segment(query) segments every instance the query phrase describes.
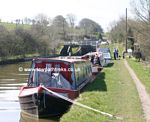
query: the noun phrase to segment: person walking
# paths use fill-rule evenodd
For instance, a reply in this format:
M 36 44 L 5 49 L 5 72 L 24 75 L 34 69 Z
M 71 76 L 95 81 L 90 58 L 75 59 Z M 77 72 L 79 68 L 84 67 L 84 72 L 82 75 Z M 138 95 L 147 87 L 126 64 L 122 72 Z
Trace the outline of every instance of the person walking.
M 114 57 L 115 61 L 116 59 L 116 49 L 115 47 L 113 51 Z
M 119 51 L 116 47 L 116 58 L 119 58 Z

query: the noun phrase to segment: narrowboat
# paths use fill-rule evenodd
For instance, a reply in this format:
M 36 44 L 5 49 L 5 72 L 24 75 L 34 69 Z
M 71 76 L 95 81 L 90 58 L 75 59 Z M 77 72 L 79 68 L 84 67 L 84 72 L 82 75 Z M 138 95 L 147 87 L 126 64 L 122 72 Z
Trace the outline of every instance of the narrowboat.
M 106 66 L 111 63 L 112 58 L 111 57 L 111 53 L 109 48 L 98 48 L 97 51 L 98 53 L 102 53 L 104 57 L 105 61 L 104 66 Z
M 27 84 L 26 86 L 21 87 L 21 89 L 18 97 L 19 97 L 20 106 L 22 111 L 23 112 L 30 115 L 33 115 L 39 118 L 44 117 L 56 116 L 61 115 L 67 111 L 70 107 L 72 104 L 72 102 L 62 98 L 67 98 L 71 100 L 73 100 L 79 96 L 80 91 L 87 83 L 91 81 L 96 77 L 92 75 L 92 73 L 91 62 L 87 60 L 81 59 L 64 58 L 60 57 L 62 58 L 41 58 L 33 59 L 30 73 Z M 58 97 L 61 96 L 63 97 Z
M 82 59 L 90 60 L 90 61 L 92 64 L 92 73 L 93 75 L 97 75 L 97 73 L 99 73 L 103 68 L 105 61 L 102 53 L 96 52 L 90 52 L 82 56 Z

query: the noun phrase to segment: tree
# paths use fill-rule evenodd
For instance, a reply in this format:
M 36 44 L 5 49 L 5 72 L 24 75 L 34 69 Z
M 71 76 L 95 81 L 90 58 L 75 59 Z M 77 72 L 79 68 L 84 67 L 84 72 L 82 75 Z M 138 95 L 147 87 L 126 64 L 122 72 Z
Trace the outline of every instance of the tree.
M 7 37 L 8 32 L 6 28 L 4 26 L 0 25 L 0 58 L 5 59 L 8 55 L 8 49 L 6 48 L 7 42 L 5 41 L 6 35 Z
M 37 41 L 35 39 L 31 34 L 30 31 L 22 29 L 23 28 L 19 28 L 15 30 L 15 33 L 17 37 L 15 37 L 20 39 L 20 43 L 22 46 L 21 45 L 22 50 L 21 51 L 23 56 L 25 56 L 25 54 L 31 54 L 36 52 L 38 48 L 38 46 L 39 46 Z
M 133 0 L 132 2 L 132 6 L 134 3 L 134 12 L 136 16 L 136 23 L 135 21 L 136 26 L 134 26 L 134 30 L 136 34 L 136 37 L 137 41 L 140 45 L 141 51 L 144 52 L 145 56 L 146 54 L 147 59 L 150 59 L 150 51 L 149 53 L 150 45 L 150 0 Z M 131 26 L 133 26 L 132 24 Z
M 84 30 L 84 34 L 88 36 L 94 35 L 95 33 L 100 32 L 98 33 L 103 33 L 103 30 L 100 25 L 92 20 L 86 18 L 82 19 L 79 23 L 79 27 Z
M 46 15 L 42 14 L 38 14 L 35 18 L 36 22 L 36 24 L 38 24 L 42 26 L 47 26 L 49 24 L 48 17 Z
M 67 18 L 69 22 L 70 27 L 73 28 L 75 27 L 76 16 L 73 14 L 67 14 Z
M 128 32 L 127 36 L 128 34 L 128 48 L 132 49 L 133 51 L 134 49 L 134 35 L 131 27 L 129 27 Z
M 132 0 L 132 1 L 131 5 L 135 6 L 133 7 L 135 14 L 139 20 L 143 21 L 147 23 L 148 22 L 150 22 L 150 0 Z
M 116 22 L 114 22 L 112 23 L 110 33 L 110 37 L 113 42 L 123 42 L 124 43 L 126 38 L 125 25 L 125 19 L 124 18 L 120 18 L 120 20 Z
M 39 14 L 35 17 L 36 18 L 32 20 L 32 34 L 33 34 L 38 38 L 39 38 L 44 35 L 47 35 L 48 31 L 48 28 L 49 20 L 47 16 L 43 14 Z
M 65 40 L 67 36 L 67 32 L 68 24 L 66 20 L 62 15 L 59 15 L 55 17 L 52 23 L 52 26 L 55 31 L 55 34 L 60 38 L 58 39 L 62 39 Z
M 33 20 L 27 17 L 25 17 L 23 21 L 24 21 L 25 24 L 31 24 L 32 21 Z

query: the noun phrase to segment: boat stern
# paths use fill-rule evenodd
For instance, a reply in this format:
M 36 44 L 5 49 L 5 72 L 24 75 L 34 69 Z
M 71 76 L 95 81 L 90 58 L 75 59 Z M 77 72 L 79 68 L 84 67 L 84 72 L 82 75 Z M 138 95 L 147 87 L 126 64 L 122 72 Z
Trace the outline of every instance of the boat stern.
M 48 90 L 45 89 L 41 86 L 35 88 L 31 87 L 25 87 L 21 88 L 21 93 L 20 91 L 19 98 L 20 106 L 22 111 L 31 115 L 33 115 L 39 118 L 43 117 L 52 116 L 56 116 L 61 115 L 69 109 L 72 104 L 72 102 L 59 97 L 57 94 L 62 96 L 66 98 L 73 99 L 74 99 L 79 95 L 79 91 L 74 91 L 65 89 L 53 88 L 48 88 Z M 50 91 L 52 92 L 49 92 Z

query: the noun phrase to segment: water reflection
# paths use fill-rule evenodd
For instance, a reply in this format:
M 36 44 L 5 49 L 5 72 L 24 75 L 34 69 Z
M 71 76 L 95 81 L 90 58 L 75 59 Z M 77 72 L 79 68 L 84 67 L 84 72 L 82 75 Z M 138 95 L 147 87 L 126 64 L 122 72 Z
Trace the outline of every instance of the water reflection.
M 12 64 L 8 65 L 0 65 L 0 84 L 1 86 L 7 84 L 12 84 L 25 83 L 28 77 L 29 72 L 28 74 L 28 72 L 23 72 L 25 71 L 20 72 L 18 69 L 20 68 L 18 67 L 28 67 L 26 68 L 30 67 L 31 62 L 30 64 L 30 62 L 27 62 L 25 63 Z
M 21 66 L 24 67 L 28 67 L 30 66 L 30 62 L 25 62 L 27 63 L 22 63 L 7 65 L 0 65 L 0 118 L 1 116 L 0 121 L 3 122 L 19 122 L 20 118 L 20 106 L 18 101 L 18 97 L 19 91 L 21 86 L 25 85 L 26 81 L 28 77 L 28 72 L 19 72 L 18 68 Z
M 49 118 L 39 119 L 35 117 L 28 115 L 27 115 L 22 112 L 20 114 L 20 121 L 18 122 L 59 122 L 59 117 L 57 118 Z
M 6 65 L 0 65 L 0 118 L 1 116 L 0 121 L 3 122 L 58 122 L 59 120 L 59 118 L 52 118 L 40 119 L 26 115 L 21 112 L 19 103 L 18 98 L 18 96 L 20 91 L 20 87 L 24 85 L 26 85 L 26 80 L 27 82 L 29 72 L 19 71 L 19 67 L 28 68 L 30 68 L 31 62 L 27 62 L 23 63 L 14 64 Z
M 2 90 L 1 88 L 0 93 L 0 118 L 1 116 L 0 121 L 3 122 L 18 122 L 20 117 L 20 108 L 18 100 L 18 96 L 17 98 L 19 91 L 20 90 L 8 90 L 4 89 Z

